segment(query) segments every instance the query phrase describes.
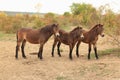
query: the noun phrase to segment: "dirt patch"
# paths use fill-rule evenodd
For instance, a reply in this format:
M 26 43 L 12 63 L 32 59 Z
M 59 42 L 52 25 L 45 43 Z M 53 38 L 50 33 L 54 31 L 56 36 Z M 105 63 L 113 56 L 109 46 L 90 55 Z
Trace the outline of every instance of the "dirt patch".
M 56 48 L 55 51 L 55 58 L 51 57 L 51 52 L 53 40 L 53 38 L 52 38 L 45 44 L 43 54 L 43 59 L 42 61 L 38 59 L 36 53 L 38 52 L 39 46 L 40 45 L 36 45 L 27 43 L 25 50 L 27 58 L 28 59 L 23 59 L 21 56 L 21 52 L 19 52 L 19 58 L 17 61 L 15 58 L 15 48 L 16 44 L 15 40 L 5 41 L 0 41 L 0 80 L 120 80 L 120 58 L 113 56 L 108 56 L 100 57 L 99 61 L 93 58 L 91 60 L 87 60 L 87 51 L 88 45 L 83 43 L 81 44 L 80 49 L 80 58 L 77 58 L 75 54 L 75 50 L 74 48 L 73 55 L 73 60 L 71 61 L 68 56 L 69 48 L 68 46 L 62 44 L 61 46 L 62 52 L 61 51 L 62 56 L 61 58 L 57 56 Z M 107 38 L 100 38 L 98 42 L 98 50 L 103 50 L 111 48 L 115 47 L 113 46 L 108 43 L 107 42 Z

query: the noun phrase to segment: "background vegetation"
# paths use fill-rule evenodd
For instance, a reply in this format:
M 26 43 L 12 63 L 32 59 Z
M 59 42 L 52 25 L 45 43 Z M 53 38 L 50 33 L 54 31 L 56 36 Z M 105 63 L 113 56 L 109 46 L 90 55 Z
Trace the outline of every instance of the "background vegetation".
M 109 40 L 118 46 L 120 46 L 120 15 L 119 13 L 115 13 L 110 9 L 109 5 L 105 5 L 98 8 L 99 9 L 94 8 L 91 4 L 87 4 L 83 3 L 82 4 L 78 3 L 74 3 L 69 7 L 71 8 L 71 12 L 66 12 L 62 15 L 55 14 L 53 13 L 47 13 L 43 15 L 43 14 L 41 15 L 37 13 L 35 14 L 24 14 L 20 13 L 20 14 L 17 13 L 13 15 L 10 15 L 5 12 L 0 12 L 0 31 L 2 31 L 6 33 L 15 33 L 18 29 L 22 27 L 26 27 L 39 28 L 47 24 L 55 23 L 59 23 L 60 27 L 66 29 L 72 26 L 75 26 L 82 25 L 82 27 L 89 28 L 93 27 L 95 24 L 99 23 L 104 24 L 105 32 L 108 35 L 113 39 Z

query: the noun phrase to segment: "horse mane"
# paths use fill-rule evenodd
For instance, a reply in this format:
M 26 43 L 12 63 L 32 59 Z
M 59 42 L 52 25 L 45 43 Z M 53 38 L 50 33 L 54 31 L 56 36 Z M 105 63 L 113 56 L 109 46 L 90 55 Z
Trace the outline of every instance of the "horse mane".
M 46 26 L 39 29 L 39 31 L 45 32 L 45 33 L 51 30 L 52 29 L 52 25 L 46 25 Z
M 95 28 L 100 24 L 96 24 L 95 26 L 90 29 L 91 30 L 97 29 Z
M 77 27 L 75 28 L 71 31 L 70 32 L 70 33 L 75 31 L 81 27 Z
M 95 26 L 90 29 L 90 31 L 96 30 L 98 26 L 102 25 L 100 24 L 96 24 Z
M 69 33 L 64 30 L 60 29 L 59 32 L 60 33 Z

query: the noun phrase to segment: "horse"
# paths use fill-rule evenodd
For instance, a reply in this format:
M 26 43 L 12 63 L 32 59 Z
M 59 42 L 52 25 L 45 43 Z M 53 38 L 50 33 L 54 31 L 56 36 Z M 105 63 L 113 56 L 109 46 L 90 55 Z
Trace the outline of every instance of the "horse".
M 76 55 L 79 56 L 79 52 L 78 54 L 79 50 L 78 51 L 79 47 L 79 46 L 81 42 L 86 43 L 87 43 L 89 48 L 88 49 L 88 61 L 90 59 L 91 45 L 93 45 L 94 50 L 96 59 L 98 59 L 97 48 L 96 43 L 97 45 L 98 36 L 101 35 L 99 36 L 104 37 L 103 31 L 104 29 L 102 24 L 96 24 L 95 26 L 88 31 L 83 30 L 83 34 L 84 38 L 82 40 L 78 41 L 77 45 L 76 46 Z
M 60 47 L 61 43 L 66 44 L 64 45 L 69 45 L 69 51 L 70 49 L 69 53 L 69 57 L 72 61 L 72 52 L 75 45 L 77 41 L 79 41 L 81 39 L 82 31 L 82 27 L 77 27 L 72 30 L 73 31 L 67 32 L 61 29 L 59 31 L 60 36 L 58 37 L 54 37 L 54 42 L 52 48 L 52 54 L 51 52 L 53 58 L 54 56 L 54 49 L 57 43 L 57 51 L 60 58 L 61 56 L 60 51 Z
M 40 46 L 38 54 L 38 58 L 42 59 L 43 57 L 42 58 L 43 47 L 44 45 L 53 34 L 56 36 L 59 36 L 59 29 L 58 24 L 50 24 L 52 25 L 47 25 L 39 29 L 24 28 L 19 29 L 16 34 L 17 40 L 16 51 L 15 58 L 18 59 L 18 55 L 19 47 L 21 46 L 22 57 L 25 58 L 26 58 L 25 54 L 24 49 L 26 42 L 28 42 L 34 44 L 40 44 Z M 22 42 L 22 46 L 21 44 Z

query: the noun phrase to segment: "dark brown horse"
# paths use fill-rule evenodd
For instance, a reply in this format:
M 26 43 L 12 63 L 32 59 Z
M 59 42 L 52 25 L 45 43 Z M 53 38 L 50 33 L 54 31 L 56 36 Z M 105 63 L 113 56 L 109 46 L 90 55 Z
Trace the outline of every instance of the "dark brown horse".
M 77 41 L 79 41 L 81 38 L 82 32 L 82 28 L 81 27 L 77 27 L 75 28 L 71 31 L 69 33 L 64 31 L 65 30 L 59 30 L 60 37 L 59 35 L 59 37 L 55 37 L 54 40 L 53 46 L 52 49 L 52 53 L 51 53 L 54 58 L 54 49 L 57 43 L 57 48 L 58 54 L 61 58 L 60 49 L 59 50 L 61 43 L 68 45 L 69 45 L 70 52 L 69 53 L 69 58 L 72 59 L 72 51 Z
M 40 46 L 38 54 L 38 58 L 42 59 L 42 55 L 43 49 L 44 44 L 47 42 L 50 37 L 50 35 L 51 37 L 53 33 L 55 36 L 59 36 L 59 29 L 58 24 L 51 24 L 53 25 L 48 25 L 40 29 L 35 29 L 23 28 L 17 31 L 17 40 L 16 53 L 15 57 L 18 58 L 18 51 L 21 44 L 22 43 L 21 49 L 22 53 L 22 57 L 25 58 L 26 58 L 24 51 L 24 49 L 26 42 L 27 41 L 33 44 L 40 44 Z
M 85 31 L 83 31 L 84 39 L 83 39 L 77 43 L 76 48 L 76 55 L 80 56 L 79 55 L 79 52 L 78 54 L 79 51 L 78 52 L 79 47 L 79 46 L 81 42 L 81 41 L 88 44 L 89 47 L 88 52 L 88 59 L 90 59 L 91 45 L 93 45 L 94 50 L 96 58 L 97 59 L 98 59 L 97 50 L 96 44 L 98 39 L 98 35 L 102 35 L 100 36 L 104 37 L 103 30 L 104 30 L 103 25 L 99 24 L 96 25 L 91 29 L 88 31 L 83 30 Z

